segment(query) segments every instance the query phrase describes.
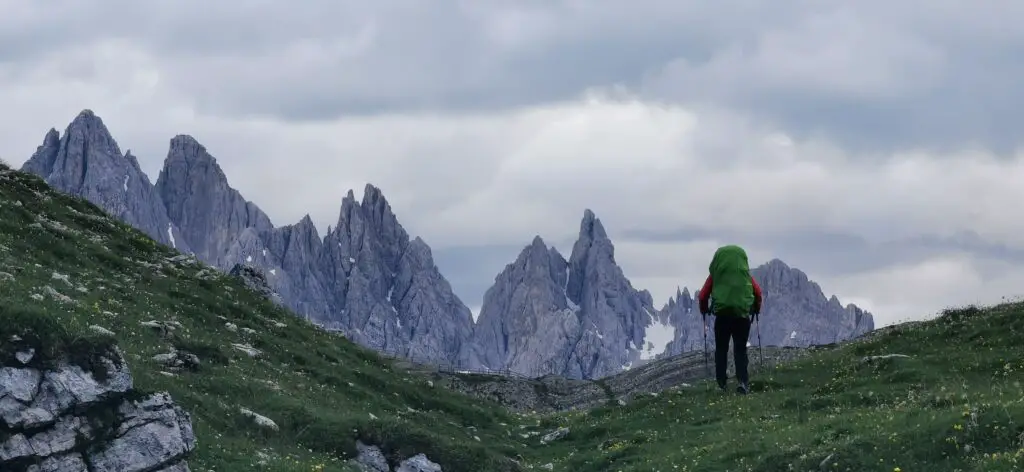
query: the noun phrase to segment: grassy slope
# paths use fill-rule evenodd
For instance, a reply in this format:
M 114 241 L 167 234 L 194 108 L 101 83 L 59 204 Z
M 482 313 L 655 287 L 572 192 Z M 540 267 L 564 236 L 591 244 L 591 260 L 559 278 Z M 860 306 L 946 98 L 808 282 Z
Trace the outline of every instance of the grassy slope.
M 622 408 L 602 408 L 559 420 L 573 431 L 563 441 L 537 450 L 537 459 L 554 461 L 556 470 L 586 471 L 795 471 L 820 470 L 855 471 L 997 471 L 1024 470 L 1024 405 L 1021 384 L 1024 361 L 1024 304 L 1016 303 L 981 309 L 972 307 L 946 311 L 938 320 L 897 327 L 775 369 L 770 375 L 752 379 L 756 393 L 745 397 L 708 390 L 706 384 L 691 390 L 645 398 Z M 894 353 L 913 356 L 862 363 L 863 357 Z
M 394 459 L 423 452 L 450 471 L 504 470 L 509 463 L 502 457 L 514 452 L 504 444 L 518 419 L 495 406 L 429 386 L 422 377 L 396 374 L 378 356 L 335 335 L 325 333 L 256 296 L 235 279 L 218 274 L 207 280 L 195 276 L 203 267 L 166 262 L 177 254 L 124 224 L 112 220 L 88 202 L 53 191 L 38 178 L 0 167 L 0 273 L 0 298 L 0 350 L 9 349 L 11 334 L 40 335 L 51 354 L 91 349 L 89 325 L 95 324 L 113 331 L 133 373 L 136 387 L 145 391 L 167 391 L 192 415 L 199 445 L 191 463 L 193 470 L 248 471 L 266 453 L 266 471 L 350 470 L 337 457 L 353 453 L 357 437 L 382 446 Z M 174 345 L 200 356 L 200 369 L 167 376 L 152 358 Z M 238 411 L 241 406 L 271 418 L 281 427 L 279 432 L 264 431 Z M 179 322 L 183 326 L 168 338 L 140 323 L 151 320 Z M 230 346 L 234 343 L 248 343 L 265 354 L 257 360 Z M 47 285 L 75 301 L 67 304 L 45 294 Z M 53 277 L 54 272 L 68 276 L 69 284 Z M 237 324 L 238 331 L 228 330 L 226 322 Z M 32 294 L 47 295 L 41 301 Z
M 522 454 L 527 465 L 553 464 L 554 471 L 755 471 L 818 470 L 824 460 L 825 470 L 1008 471 L 1023 460 L 1024 408 L 1019 375 L 1024 366 L 1024 304 L 949 311 L 936 321 L 903 326 L 796 361 L 754 381 L 756 394 L 744 397 L 708 391 L 705 384 L 588 412 L 532 418 L 508 414 L 494 405 L 432 388 L 419 375 L 395 370 L 377 356 L 338 337 L 321 332 L 252 294 L 235 280 L 218 275 L 209 281 L 197 276 L 201 268 L 165 262 L 175 253 L 128 227 L 105 218 L 91 204 L 52 192 L 40 179 L 0 169 L 0 273 L 0 297 L 0 350 L 11 334 L 35 330 L 48 342 L 50 354 L 88 351 L 98 345 L 85 327 L 94 323 L 113 330 L 132 367 L 139 389 L 167 391 L 192 414 L 200 446 L 191 463 L 195 471 L 257 471 L 258 452 L 270 455 L 265 471 L 347 470 L 335 457 L 351 452 L 356 436 L 384 445 L 393 458 L 424 451 L 449 471 L 500 471 L 508 464 L 500 457 Z M 204 359 L 200 370 L 166 377 L 150 358 L 173 344 L 190 350 Z M 270 417 L 282 427 L 280 433 L 262 431 L 237 411 L 240 405 Z M 139 325 L 144 320 L 178 321 L 183 325 L 170 340 Z M 543 447 L 535 435 L 563 425 L 571 428 L 569 436 Z M 32 299 L 47 285 L 76 300 L 74 304 Z M 229 346 L 234 342 L 249 343 L 266 354 L 255 360 Z M 862 365 L 862 356 L 892 353 L 913 355 Z M 256 331 L 251 335 L 226 329 L 225 321 Z M 54 271 L 68 275 L 71 285 L 51 277 Z

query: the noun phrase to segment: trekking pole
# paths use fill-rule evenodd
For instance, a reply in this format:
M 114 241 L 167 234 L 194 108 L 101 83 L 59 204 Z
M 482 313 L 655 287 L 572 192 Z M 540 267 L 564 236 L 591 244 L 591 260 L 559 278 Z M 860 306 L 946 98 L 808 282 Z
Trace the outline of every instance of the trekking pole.
M 759 327 L 760 323 L 760 314 L 756 315 L 756 326 L 758 341 L 758 345 L 759 351 L 760 361 L 762 368 L 764 368 L 764 364 L 763 349 Z
M 707 324 L 707 315 L 702 313 L 702 318 L 704 341 L 704 360 L 706 375 L 709 378 L 711 374 L 708 362 L 708 356 L 707 333 L 708 329 Z

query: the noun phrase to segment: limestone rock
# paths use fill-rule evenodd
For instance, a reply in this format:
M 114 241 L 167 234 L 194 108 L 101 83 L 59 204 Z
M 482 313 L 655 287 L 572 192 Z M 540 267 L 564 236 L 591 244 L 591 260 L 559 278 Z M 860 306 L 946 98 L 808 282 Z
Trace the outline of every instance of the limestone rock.
M 168 393 L 157 393 L 141 398 L 133 392 L 130 372 L 119 352 L 114 350 L 96 362 L 104 368 L 102 375 L 62 361 L 53 369 L 42 371 L 30 366 L 0 368 L 0 458 L 0 470 L 24 470 L 32 472 L 110 472 L 188 471 L 186 459 L 196 446 L 189 414 L 173 403 Z

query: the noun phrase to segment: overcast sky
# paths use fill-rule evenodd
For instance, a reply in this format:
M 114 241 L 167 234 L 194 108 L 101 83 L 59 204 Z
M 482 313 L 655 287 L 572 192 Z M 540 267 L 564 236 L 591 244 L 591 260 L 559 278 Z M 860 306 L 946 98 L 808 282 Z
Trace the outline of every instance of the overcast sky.
M 776 257 L 807 272 L 826 292 L 874 311 L 877 324 L 927 317 L 948 306 L 1024 295 L 1024 160 L 1018 150 L 1024 118 L 1024 28 L 1024 2 L 923 1 L 697 0 L 305 0 L 298 2 L 243 0 L 0 0 L 0 157 L 18 166 L 28 158 L 51 126 L 61 131 L 85 107 L 102 117 L 123 150 L 130 149 L 155 181 L 172 135 L 192 134 L 217 158 L 235 188 L 264 209 L 278 226 L 295 222 L 308 212 L 321 230 L 336 221 L 342 195 L 369 182 L 381 188 L 406 229 L 431 244 L 439 266 L 468 306 L 476 308 L 494 277 L 538 233 L 568 256 L 585 207 L 601 217 L 616 246 L 616 258 L 635 287 L 650 289 L 659 307 L 677 287 L 700 285 L 715 247 L 728 242 L 744 244 L 755 265 Z

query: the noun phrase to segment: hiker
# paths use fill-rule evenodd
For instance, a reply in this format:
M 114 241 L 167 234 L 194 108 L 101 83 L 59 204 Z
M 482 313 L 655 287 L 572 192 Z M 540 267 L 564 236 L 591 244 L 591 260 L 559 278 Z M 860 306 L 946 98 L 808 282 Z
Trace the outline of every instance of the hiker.
M 726 245 L 717 249 L 709 266 L 709 275 L 698 296 L 700 312 L 705 319 L 710 311 L 715 317 L 714 329 L 715 349 L 715 362 L 717 382 L 721 390 L 726 390 L 727 374 L 728 349 L 730 338 L 733 343 L 734 360 L 738 382 L 737 393 L 747 394 L 749 390 L 747 343 L 752 321 L 760 312 L 762 300 L 761 289 L 749 272 L 748 259 L 745 250 L 736 245 Z M 709 298 L 713 300 L 709 310 Z

